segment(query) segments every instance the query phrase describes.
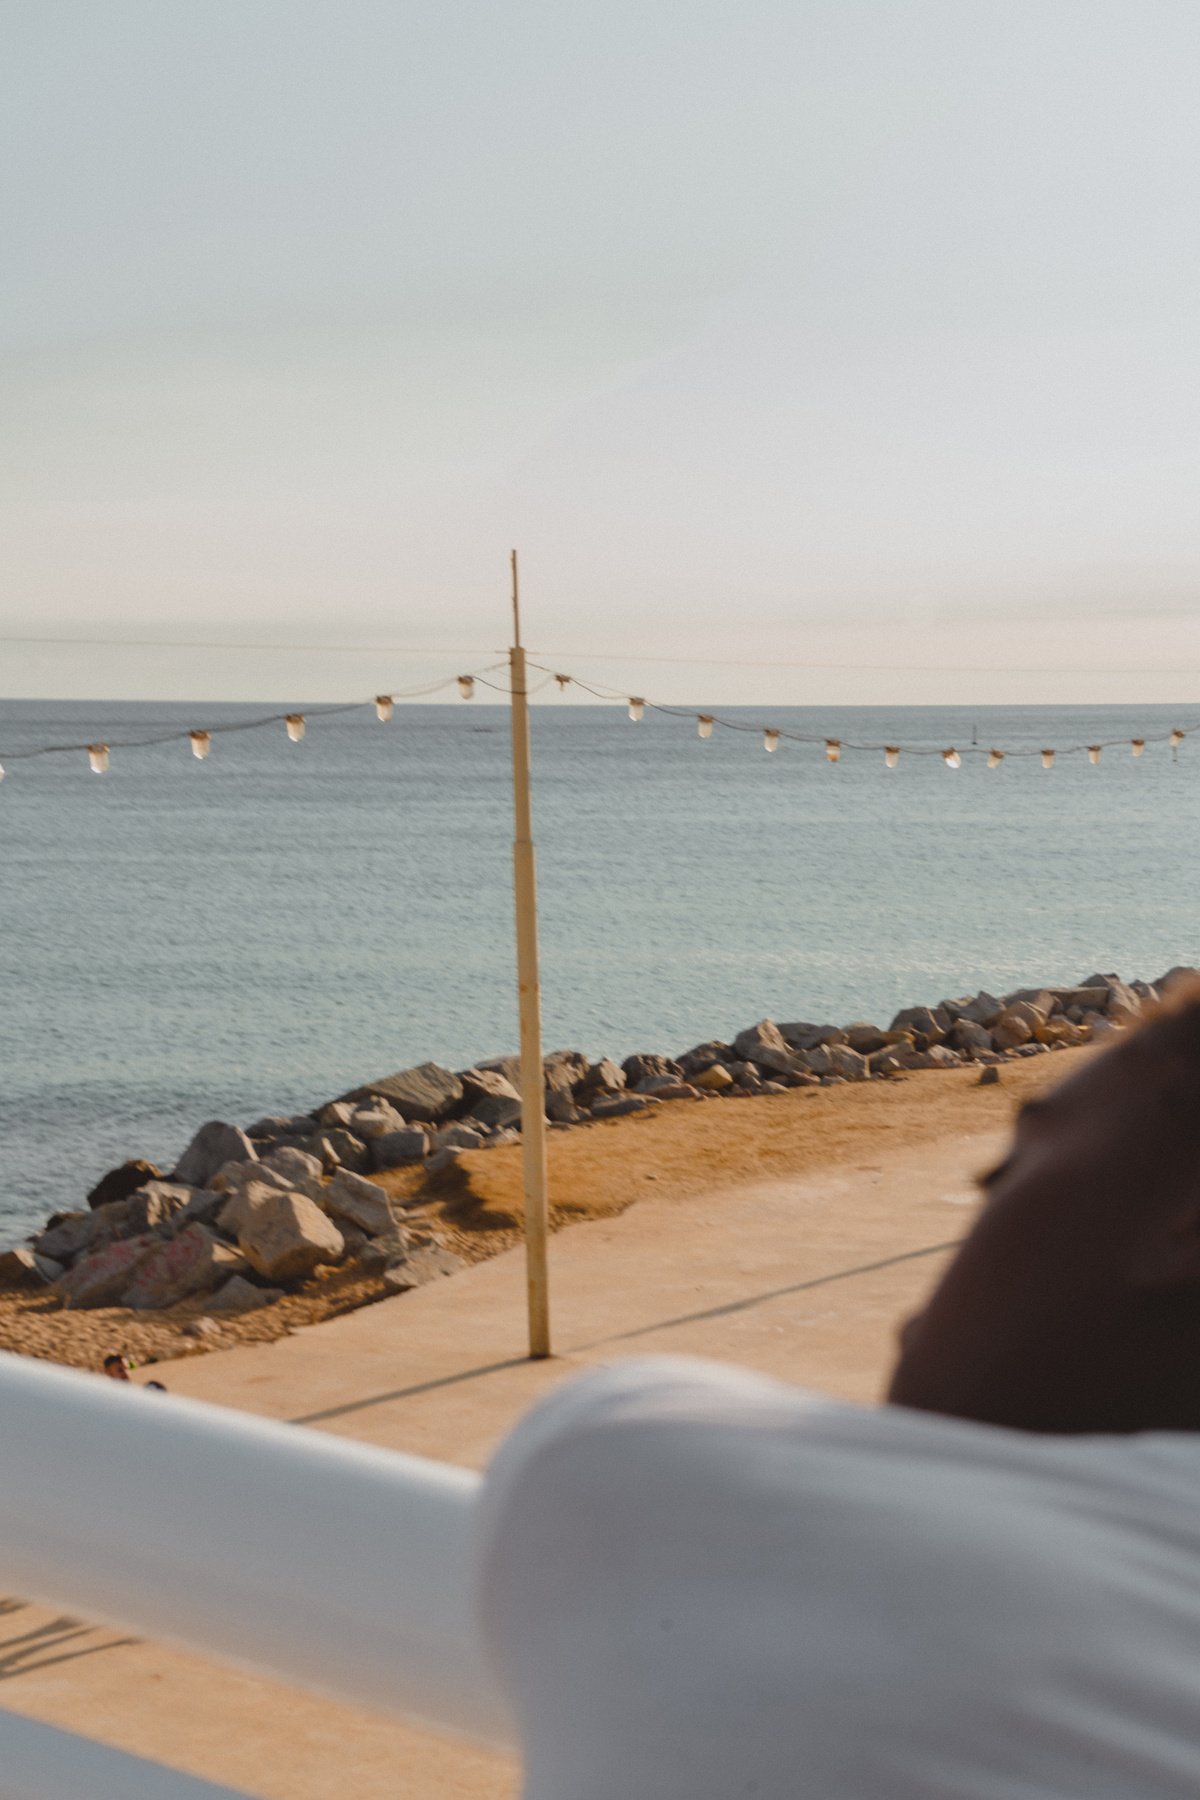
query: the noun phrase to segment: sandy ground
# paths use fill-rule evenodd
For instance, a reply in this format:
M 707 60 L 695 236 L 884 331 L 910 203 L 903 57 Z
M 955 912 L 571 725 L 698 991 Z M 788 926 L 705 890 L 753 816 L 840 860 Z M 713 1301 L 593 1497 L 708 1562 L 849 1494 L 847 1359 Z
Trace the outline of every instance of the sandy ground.
M 667 1105 L 657 1112 L 551 1135 L 551 1174 L 556 1223 L 579 1222 L 551 1247 L 556 1358 L 536 1365 L 525 1361 L 519 1152 L 475 1153 L 424 1206 L 450 1240 L 479 1262 L 453 1279 L 259 1343 L 246 1342 L 157 1371 L 175 1392 L 477 1467 L 532 1400 L 583 1366 L 632 1354 L 670 1352 L 718 1357 L 853 1400 L 876 1400 L 890 1362 L 896 1327 L 925 1291 L 971 1220 L 975 1177 L 999 1151 L 1018 1101 L 1062 1074 L 1083 1052 L 1067 1052 L 1005 1066 L 1000 1084 L 982 1088 L 972 1070 L 922 1073 L 894 1083 L 811 1090 L 752 1100 Z M 10 1601 L 0 1602 L 0 1703 L 274 1800 L 334 1800 L 350 1789 L 362 1800 L 508 1800 L 517 1776 L 505 1759 L 418 1733 L 398 1723 Z

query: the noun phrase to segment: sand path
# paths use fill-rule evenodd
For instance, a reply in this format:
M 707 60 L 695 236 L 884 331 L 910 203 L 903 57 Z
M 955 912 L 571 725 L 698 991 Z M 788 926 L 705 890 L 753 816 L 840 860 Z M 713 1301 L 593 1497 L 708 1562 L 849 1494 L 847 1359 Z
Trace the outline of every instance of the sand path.
M 972 1180 L 1005 1138 L 1016 1100 L 1068 1066 L 1064 1055 L 1012 1067 L 999 1087 L 980 1089 L 968 1073 L 917 1077 L 899 1087 L 831 1090 L 723 1107 L 723 1151 L 695 1140 L 717 1130 L 716 1108 L 695 1108 L 694 1120 L 614 1120 L 605 1137 L 569 1154 L 606 1167 L 611 1182 L 646 1196 L 619 1216 L 594 1218 L 557 1235 L 552 1244 L 556 1359 L 540 1365 L 522 1361 L 523 1268 L 520 1249 L 510 1250 L 447 1281 L 264 1345 L 245 1346 L 162 1369 L 172 1391 L 476 1467 L 533 1399 L 584 1366 L 634 1354 L 687 1353 L 724 1359 L 847 1398 L 873 1400 L 889 1363 L 896 1324 L 918 1301 L 972 1216 Z M 425 1736 L 393 1722 L 15 1603 L 0 1621 L 0 1703 L 274 1800 L 329 1800 L 351 1790 L 361 1800 L 497 1800 L 514 1793 L 515 1771 L 500 1757 Z M 689 1143 L 713 1172 L 707 1189 L 683 1154 Z M 734 1138 L 741 1138 L 740 1167 L 769 1175 L 733 1182 Z

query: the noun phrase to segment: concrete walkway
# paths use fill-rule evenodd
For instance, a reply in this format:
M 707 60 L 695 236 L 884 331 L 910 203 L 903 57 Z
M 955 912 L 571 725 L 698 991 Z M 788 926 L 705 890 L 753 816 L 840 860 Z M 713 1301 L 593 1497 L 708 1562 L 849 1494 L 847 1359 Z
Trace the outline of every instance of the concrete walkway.
M 862 1162 L 809 1179 L 749 1185 L 690 1199 L 647 1198 L 618 1218 L 574 1226 L 551 1244 L 556 1359 L 535 1365 L 523 1360 L 523 1257 L 518 1250 L 447 1281 L 282 1339 L 163 1368 L 171 1391 L 478 1468 L 511 1424 L 537 1397 L 584 1366 L 637 1354 L 684 1353 L 724 1359 L 846 1398 L 873 1401 L 889 1368 L 896 1325 L 916 1304 L 969 1222 L 975 1197 L 970 1180 L 998 1148 L 998 1133 L 940 1138 L 898 1152 L 864 1137 Z M 155 1646 L 0 1601 L 0 1703 L 273 1800 L 395 1800 L 498 1800 L 515 1792 L 516 1773 L 505 1760 Z

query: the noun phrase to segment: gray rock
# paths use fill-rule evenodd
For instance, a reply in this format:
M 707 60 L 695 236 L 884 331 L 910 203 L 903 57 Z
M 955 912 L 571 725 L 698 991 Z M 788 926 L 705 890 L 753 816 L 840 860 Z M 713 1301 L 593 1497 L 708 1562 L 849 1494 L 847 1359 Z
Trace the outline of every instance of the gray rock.
M 411 1250 L 403 1260 L 388 1268 L 383 1277 L 385 1287 L 395 1293 L 405 1292 L 456 1273 L 466 1266 L 463 1260 L 449 1252 L 438 1248 Z
M 714 1063 L 701 1069 L 699 1073 L 693 1074 L 690 1079 L 690 1084 L 698 1090 L 705 1092 L 716 1093 L 727 1091 L 734 1085 L 734 1079 L 728 1068 L 720 1063 Z
M 154 1250 L 161 1248 L 161 1241 L 153 1236 L 111 1242 L 81 1257 L 54 1285 L 67 1307 L 81 1309 L 116 1305 L 129 1285 L 143 1259 Z
M 519 1100 L 519 1087 L 501 1071 L 481 1068 L 472 1068 L 461 1072 L 459 1076 L 463 1089 L 462 1112 L 473 1114 L 481 1103 L 491 1098 L 502 1098 L 510 1101 Z
M 521 1077 L 519 1056 L 515 1055 L 491 1059 L 477 1064 L 473 1068 L 485 1071 L 499 1073 L 508 1081 L 515 1091 L 519 1091 Z M 555 1052 L 545 1061 L 552 1062 L 558 1056 L 574 1054 L 572 1053 Z M 586 1059 L 583 1059 L 583 1067 L 586 1068 Z
M 845 1028 L 847 1045 L 860 1054 L 869 1056 L 873 1053 L 889 1046 L 893 1041 L 895 1034 L 869 1022 L 855 1022 Z
M 391 1233 L 370 1241 L 364 1245 L 358 1260 L 365 1273 L 378 1273 L 403 1261 L 417 1244 L 417 1236 L 411 1229 L 398 1225 Z
M 0 1289 L 8 1291 L 39 1290 L 63 1273 L 63 1265 L 39 1255 L 25 1245 L 0 1253 Z
M 991 1043 L 994 1048 L 1002 1050 L 1014 1050 L 1027 1046 L 1033 1036 L 1033 1025 L 1021 1010 L 1019 1002 L 1017 1008 L 1006 1008 L 993 1025 L 991 1032 Z M 1044 1023 L 1035 1010 L 1033 1014 L 1035 1022 Z
M 195 1134 L 174 1171 L 174 1180 L 192 1187 L 207 1187 L 215 1174 L 229 1161 L 257 1161 L 257 1151 L 247 1135 L 238 1128 L 220 1121 L 209 1121 Z
M 624 1094 L 600 1094 L 592 1101 L 590 1110 L 593 1118 L 611 1118 L 646 1110 L 656 1103 L 648 1097 L 626 1093 Z
M 490 1095 L 480 1100 L 468 1117 L 468 1124 L 477 1124 L 488 1130 L 506 1129 L 518 1127 L 521 1121 L 522 1109 L 519 1099 L 498 1095 Z
M 159 1178 L 163 1172 L 153 1163 L 140 1158 L 124 1162 L 104 1175 L 87 1196 L 88 1206 L 93 1209 L 126 1199 L 149 1181 Z
M 404 1129 L 407 1123 L 403 1116 L 386 1100 L 378 1099 L 372 1103 L 365 1103 L 353 1112 L 347 1129 L 364 1143 L 391 1131 Z
M 1173 967 L 1153 983 L 1161 996 L 1165 998 L 1174 990 L 1190 983 L 1200 981 L 1200 970 L 1192 966 L 1180 965 Z
M 209 1304 L 210 1311 L 214 1314 L 240 1314 L 266 1306 L 283 1297 L 283 1289 L 259 1287 L 241 1275 L 233 1275 L 213 1297 Z
M 623 1070 L 610 1059 L 605 1058 L 589 1066 L 584 1076 L 575 1085 L 573 1090 L 575 1098 L 587 1106 L 595 1096 L 619 1092 L 625 1088 L 626 1080 Z
M 269 1282 L 289 1284 L 306 1278 L 319 1265 L 337 1262 L 344 1255 L 344 1238 L 332 1221 L 314 1202 L 298 1192 L 284 1193 L 265 1187 L 257 1192 L 251 1189 L 232 1200 L 221 1216 L 223 1228 L 235 1230 L 238 1246 L 256 1272 Z
M 383 1188 L 359 1175 L 344 1170 L 338 1172 L 323 1190 L 321 1202 L 323 1209 L 341 1224 L 344 1219 L 370 1237 L 385 1235 L 395 1229 L 396 1222 L 388 1195 Z
M 425 1166 L 428 1174 L 434 1176 L 446 1173 L 455 1168 L 463 1152 L 461 1148 L 453 1146 L 442 1146 L 430 1155 Z
M 1086 989 L 1107 988 L 1120 982 L 1121 978 L 1115 973 L 1105 974 L 1095 973 L 1081 981 L 1079 986 Z
M 371 1166 L 371 1154 L 361 1140 L 348 1131 L 338 1128 L 325 1132 L 309 1142 L 309 1152 L 320 1159 L 325 1170 L 330 1171 L 343 1167 L 355 1172 L 363 1172 Z
M 681 1054 L 677 1060 L 681 1069 L 689 1079 L 715 1064 L 722 1064 L 734 1054 L 732 1046 L 722 1041 L 712 1040 L 695 1046 L 691 1049 Z
M 981 992 L 971 999 L 958 1015 L 960 1019 L 986 1027 L 991 1025 L 1003 1010 L 1003 1002 L 995 996 L 985 991 Z
M 1124 983 L 1117 981 L 1110 985 L 1108 1000 L 1106 1011 L 1109 1016 L 1119 1021 L 1135 1019 L 1140 1016 L 1143 1006 L 1143 1002 L 1133 989 Z
M 378 1171 L 423 1161 L 428 1141 L 425 1133 L 419 1129 L 409 1128 L 372 1140 L 370 1148 L 373 1168 Z
M 982 1067 L 977 1085 L 994 1085 L 1000 1082 L 1000 1069 L 994 1065 Z
M 285 1191 L 296 1185 L 277 1166 L 274 1159 L 278 1152 L 273 1152 L 270 1161 L 238 1162 L 227 1163 L 211 1177 L 208 1186 L 210 1190 L 219 1193 L 234 1194 L 239 1193 L 249 1184 L 264 1184 Z M 316 1158 L 306 1158 L 306 1162 L 315 1162 Z
M 194 1222 L 209 1224 L 214 1223 L 230 1197 L 226 1193 L 208 1189 L 193 1190 L 191 1198 L 171 1222 L 172 1229 L 179 1230 Z
M 136 1236 L 161 1229 L 177 1218 L 189 1204 L 198 1190 L 186 1185 L 159 1180 L 152 1180 L 128 1198 L 126 1215 L 117 1236 Z
M 763 1083 L 763 1072 L 754 1062 L 744 1061 L 735 1061 L 726 1065 L 736 1084 L 752 1095 L 761 1091 Z
M 98 1230 L 95 1213 L 77 1211 L 55 1216 L 57 1220 L 34 1238 L 33 1247 L 37 1253 L 67 1265 L 88 1249 Z
M 280 1115 L 268 1115 L 257 1120 L 246 1128 L 247 1136 L 254 1140 L 274 1140 L 292 1133 L 291 1117 Z
M 543 1059 L 543 1083 L 546 1088 L 570 1091 L 586 1078 L 589 1066 L 588 1058 L 578 1051 L 570 1050 L 556 1050 Z M 516 1090 L 520 1090 L 519 1069 L 517 1074 L 510 1077 Z
M 281 1177 L 288 1184 L 304 1190 L 307 1184 L 320 1182 L 324 1166 L 319 1158 L 294 1146 L 284 1146 L 273 1150 L 262 1160 L 262 1167 Z
M 554 1123 L 568 1125 L 578 1123 L 586 1117 L 585 1113 L 577 1106 L 572 1098 L 569 1090 L 559 1089 L 547 1089 L 545 1093 L 545 1109 L 547 1118 Z
M 930 1043 L 941 1041 L 947 1034 L 953 1021 L 948 1010 L 944 1007 L 933 1009 L 925 1006 L 903 1008 L 896 1014 L 891 1023 L 890 1030 L 911 1030 Z M 964 999 L 964 1009 L 974 1002 Z
M 463 1098 L 463 1086 L 457 1075 L 435 1063 L 429 1062 L 369 1083 L 342 1096 L 345 1101 L 360 1102 L 378 1097 L 388 1100 L 407 1121 L 438 1121 L 451 1111 Z
M 452 1147 L 463 1150 L 482 1148 L 487 1140 L 484 1133 L 465 1121 L 459 1121 L 439 1129 L 434 1140 L 434 1148 Z
M 775 1022 L 769 1019 L 764 1019 L 736 1034 L 733 1047 L 737 1060 L 753 1064 L 757 1068 L 783 1073 L 789 1072 L 795 1066 L 795 1056 Z
M 969 1054 L 990 1051 L 993 1047 L 991 1034 L 982 1024 L 968 1018 L 964 1015 L 954 1022 L 948 1037 L 948 1042 L 956 1050 Z
M 321 1107 L 316 1115 L 319 1128 L 323 1130 L 330 1129 L 347 1129 L 355 1110 L 354 1104 L 345 1100 L 331 1101 Z
M 793 1051 L 804 1052 L 827 1044 L 845 1042 L 845 1032 L 839 1027 L 828 1024 L 816 1024 L 800 1021 L 780 1022 L 779 1030 L 785 1041 Z
M 156 1310 L 170 1307 L 193 1295 L 209 1293 L 246 1268 L 245 1257 L 217 1238 L 201 1223 L 193 1223 L 168 1242 L 161 1242 L 139 1262 L 131 1280 L 121 1294 L 121 1303 L 135 1310 Z
M 621 1066 L 629 1088 L 639 1088 L 649 1093 L 650 1088 L 643 1088 L 642 1084 L 652 1080 L 664 1081 L 677 1083 L 682 1079 L 683 1071 L 679 1063 L 668 1057 L 651 1053 L 637 1053 L 626 1058 Z

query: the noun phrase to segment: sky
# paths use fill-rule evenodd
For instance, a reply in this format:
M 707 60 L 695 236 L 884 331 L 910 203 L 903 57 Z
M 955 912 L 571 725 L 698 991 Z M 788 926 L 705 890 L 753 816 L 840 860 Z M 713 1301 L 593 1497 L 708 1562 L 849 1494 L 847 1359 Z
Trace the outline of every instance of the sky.
M 1182 0 L 625 0 L 589 7 L 562 0 L 199 0 L 4 0 L 0 81 L 0 694 L 14 697 L 346 700 L 487 664 L 509 639 L 508 549 L 520 547 L 526 641 L 565 670 L 668 701 L 847 703 L 1178 701 L 1200 699 L 1200 312 L 1197 307 L 1200 11 Z

